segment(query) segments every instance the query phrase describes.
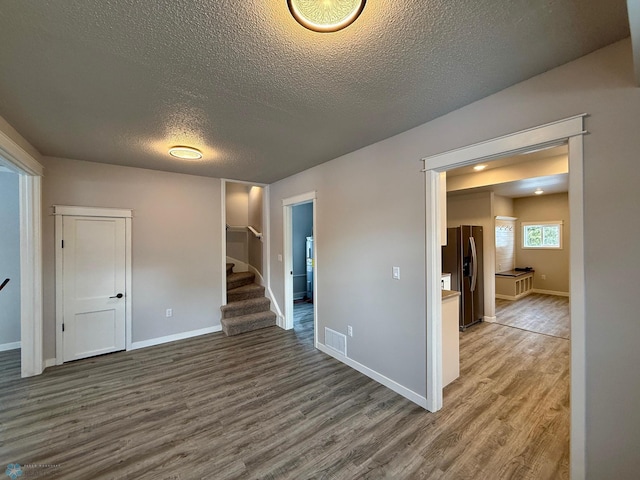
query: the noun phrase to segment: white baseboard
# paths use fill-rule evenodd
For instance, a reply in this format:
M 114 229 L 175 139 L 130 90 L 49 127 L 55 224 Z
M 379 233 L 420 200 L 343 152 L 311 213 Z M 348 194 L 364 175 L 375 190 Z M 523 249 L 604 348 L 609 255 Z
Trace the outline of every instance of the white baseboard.
M 347 365 L 361 373 L 383 385 L 411 401 L 426 409 L 427 407 L 427 399 L 424 397 L 401 385 L 385 376 L 334 350 L 320 343 L 316 342 L 316 348 L 339 361 Z
M 497 319 L 496 320 L 496 316 L 484 316 L 483 319 L 483 321 L 490 323 L 495 323 Z
M 247 271 L 254 273 L 255 277 L 255 282 L 259 284 L 261 286 L 265 286 L 265 284 L 264 279 L 260 272 L 254 267 L 248 263 L 247 267 Z
M 535 293 L 558 296 L 566 297 L 570 296 L 569 292 L 557 291 L 538 289 L 534 288 L 531 292 Z
M 13 350 L 22 348 L 21 347 L 21 343 L 19 340 L 18 342 L 14 342 L 10 343 L 0 344 L 0 352 L 5 351 Z
M 269 285 L 268 287 L 265 287 L 265 295 L 270 299 L 271 303 L 272 310 L 275 310 L 277 317 L 277 326 L 284 329 L 285 323 L 284 316 Z
M 222 331 L 222 325 L 218 325 L 212 327 L 171 335 L 132 343 L 130 350 L 134 350 L 162 344 L 185 339 L 207 334 L 214 333 Z

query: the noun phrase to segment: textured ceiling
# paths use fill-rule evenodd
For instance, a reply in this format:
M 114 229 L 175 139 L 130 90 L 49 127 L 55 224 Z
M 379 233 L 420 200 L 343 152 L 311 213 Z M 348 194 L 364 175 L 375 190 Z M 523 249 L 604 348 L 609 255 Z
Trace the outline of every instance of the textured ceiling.
M 408 129 L 630 35 L 625 0 L 368 0 L 361 17 L 344 31 L 325 34 L 304 30 L 289 14 L 285 0 L 0 0 L 0 114 L 44 155 L 202 175 L 269 183 Z M 205 153 L 203 161 L 189 162 L 169 158 L 168 147 L 178 144 L 194 145 Z

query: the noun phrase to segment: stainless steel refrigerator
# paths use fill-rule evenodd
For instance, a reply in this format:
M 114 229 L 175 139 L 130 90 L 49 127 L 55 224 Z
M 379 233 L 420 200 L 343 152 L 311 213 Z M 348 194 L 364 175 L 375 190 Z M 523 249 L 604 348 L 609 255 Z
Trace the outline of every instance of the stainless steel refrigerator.
M 464 225 L 447 229 L 447 245 L 442 247 L 442 273 L 451 273 L 451 289 L 461 291 L 459 324 L 462 332 L 468 327 L 483 320 L 484 314 L 483 267 L 483 229 L 479 226 Z

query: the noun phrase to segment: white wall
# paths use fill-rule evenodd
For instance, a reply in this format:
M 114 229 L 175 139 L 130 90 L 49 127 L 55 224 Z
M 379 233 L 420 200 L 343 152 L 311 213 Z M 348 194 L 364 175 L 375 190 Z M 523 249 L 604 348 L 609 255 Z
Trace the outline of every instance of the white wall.
M 44 157 L 43 161 L 46 171 L 43 183 L 44 330 L 45 358 L 53 358 L 55 354 L 54 249 L 54 217 L 50 215 L 52 205 L 67 205 L 133 208 L 132 232 L 133 242 L 132 260 L 133 292 L 132 302 L 133 341 L 136 342 L 219 326 L 222 300 L 221 221 L 221 180 L 215 179 L 72 160 Z M 165 318 L 166 308 L 173 308 L 173 317 Z
M 19 175 L 14 173 L 0 172 L 0 285 L 7 278 L 11 279 L 0 293 L 0 350 L 7 349 L 21 340 L 20 331 L 20 227 L 19 204 Z
M 318 319 L 321 343 L 324 325 L 346 333 L 347 324 L 354 324 L 354 338 L 349 340 L 349 356 L 418 393 L 425 394 L 424 215 L 424 182 L 418 159 L 585 112 L 590 114 L 585 123 L 590 134 L 584 137 L 584 175 L 586 307 L 586 421 L 587 479 L 616 478 L 636 478 L 640 467 L 640 422 L 636 406 L 640 404 L 640 384 L 633 375 L 635 365 L 640 364 L 640 325 L 637 312 L 638 286 L 632 280 L 640 269 L 640 253 L 636 244 L 640 234 L 640 216 L 636 213 L 640 200 L 640 174 L 637 159 L 640 146 L 640 91 L 634 83 L 630 40 L 625 40 L 571 63 L 552 70 L 409 131 L 273 184 L 270 208 L 272 222 L 271 281 L 276 298 L 282 303 L 284 279 L 276 257 L 282 250 L 282 198 L 314 190 L 318 191 L 317 227 L 318 263 Z M 391 278 L 391 265 L 402 267 L 402 280 L 394 282 Z M 624 229 L 624 235 L 616 235 L 613 247 L 611 233 Z
M 530 266 L 535 269 L 534 282 L 534 288 L 549 293 L 553 292 L 561 294 L 568 294 L 569 290 L 570 248 L 569 202 L 567 193 L 554 194 L 520 198 L 514 200 L 514 209 L 515 215 L 518 219 L 516 223 L 516 257 L 518 266 Z M 558 250 L 542 249 L 522 249 L 522 222 L 551 221 L 559 221 L 563 221 L 563 248 Z M 542 279 L 543 274 L 546 278 Z

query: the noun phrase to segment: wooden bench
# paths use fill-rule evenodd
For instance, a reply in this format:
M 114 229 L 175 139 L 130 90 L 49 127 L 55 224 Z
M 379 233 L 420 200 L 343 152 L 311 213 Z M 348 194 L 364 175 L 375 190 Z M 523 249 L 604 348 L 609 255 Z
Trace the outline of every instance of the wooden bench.
M 511 300 L 517 300 L 533 292 L 533 286 L 534 270 L 526 271 L 509 270 L 511 271 L 501 272 L 495 274 L 495 297 L 500 299 Z

